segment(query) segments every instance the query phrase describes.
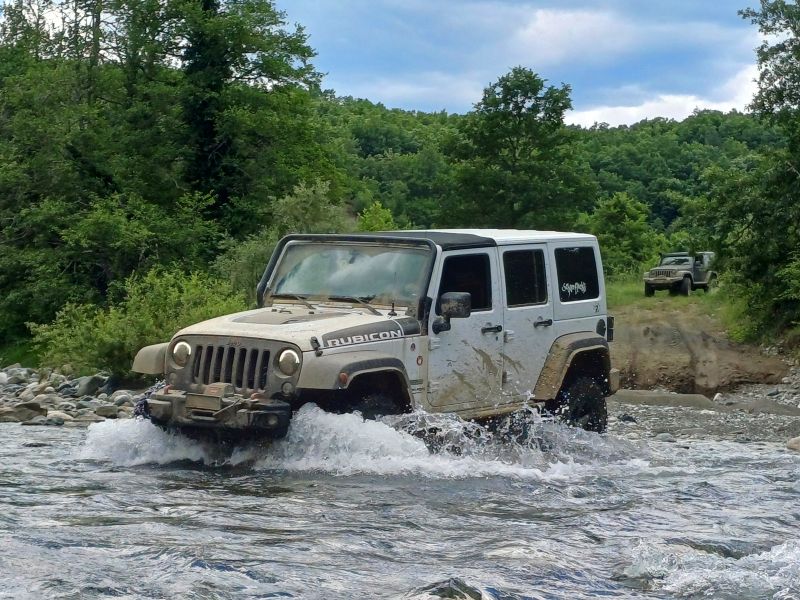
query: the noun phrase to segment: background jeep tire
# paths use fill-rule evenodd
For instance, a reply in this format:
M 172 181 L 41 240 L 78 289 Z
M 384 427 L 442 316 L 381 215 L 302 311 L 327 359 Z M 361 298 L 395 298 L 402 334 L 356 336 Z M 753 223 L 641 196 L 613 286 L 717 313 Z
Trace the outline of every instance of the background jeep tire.
M 692 283 L 690 277 L 684 277 L 681 283 L 680 287 L 680 291 L 681 295 L 685 296 L 689 296 L 691 292 L 692 288 Z
M 651 297 L 654 295 L 655 291 L 654 287 L 652 285 L 645 283 L 644 286 L 644 295 L 647 297 Z
M 563 419 L 567 424 L 581 428 L 585 430 L 601 433 L 607 428 L 607 409 L 604 391 L 598 382 L 589 377 L 583 376 L 574 380 L 564 389 L 559 392 L 557 399 L 560 413 Z

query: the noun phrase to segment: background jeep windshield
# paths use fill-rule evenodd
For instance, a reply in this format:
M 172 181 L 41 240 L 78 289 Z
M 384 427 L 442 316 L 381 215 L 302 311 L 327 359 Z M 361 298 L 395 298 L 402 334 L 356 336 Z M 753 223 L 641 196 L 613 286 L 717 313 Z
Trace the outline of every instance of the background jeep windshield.
M 680 257 L 671 257 L 667 256 L 662 259 L 660 265 L 690 265 L 692 260 L 691 257 L 682 256 Z
M 426 248 L 401 247 L 381 245 L 330 243 L 290 243 L 286 248 L 276 268 L 271 293 L 275 295 L 287 294 L 319 299 L 334 296 L 349 296 L 380 304 L 415 304 L 424 293 L 429 273 L 430 251 Z

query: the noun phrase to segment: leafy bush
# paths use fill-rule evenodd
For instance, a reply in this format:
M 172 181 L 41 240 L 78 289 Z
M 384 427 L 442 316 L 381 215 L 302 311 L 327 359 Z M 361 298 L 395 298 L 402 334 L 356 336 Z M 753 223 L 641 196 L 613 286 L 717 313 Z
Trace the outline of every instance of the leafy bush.
M 177 330 L 202 320 L 246 309 L 245 299 L 234 291 L 229 283 L 204 274 L 186 274 L 178 269 L 158 267 L 151 270 L 143 276 L 132 276 L 125 281 L 123 298 L 103 309 L 87 304 L 67 304 L 58 313 L 55 320 L 49 324 L 29 324 L 42 365 L 56 367 L 69 363 L 75 372 L 91 373 L 103 370 L 123 376 L 128 374 L 136 352 L 143 346 L 169 340 Z
M 255 289 L 262 275 L 275 246 L 282 237 L 290 233 L 335 233 L 353 230 L 352 220 L 345 208 L 331 199 L 329 182 L 318 181 L 310 186 L 303 184 L 296 186 L 291 193 L 276 201 L 274 205 L 274 216 L 272 224 L 242 241 L 230 239 L 222 244 L 223 251 L 213 263 L 212 271 L 218 277 L 228 281 L 236 292 L 244 295 L 252 306 L 255 302 Z
M 263 273 L 280 236 L 274 228 L 266 228 L 242 241 L 229 240 L 223 245 L 224 251 L 214 262 L 212 266 L 212 272 L 218 277 L 227 281 L 236 292 L 243 295 L 250 306 L 254 306 L 256 299 L 256 287 Z
M 605 271 L 609 275 L 639 273 L 643 265 L 653 260 L 666 245 L 666 239 L 663 234 L 657 232 L 647 223 L 648 209 L 646 205 L 624 192 L 620 192 L 599 201 L 593 213 L 584 219 L 585 223 L 580 223 L 597 236 L 601 249 Z
M 384 208 L 379 201 L 375 201 L 358 215 L 358 227 L 359 231 L 387 231 L 396 230 L 397 226 L 393 218 L 392 212 L 388 208 Z

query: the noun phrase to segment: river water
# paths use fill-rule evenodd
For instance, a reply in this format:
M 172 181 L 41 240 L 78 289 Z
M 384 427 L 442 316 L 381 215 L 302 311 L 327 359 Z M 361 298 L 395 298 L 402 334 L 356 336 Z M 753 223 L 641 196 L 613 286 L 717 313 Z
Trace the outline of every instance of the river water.
M 798 418 L 637 406 L 613 406 L 609 433 L 600 436 L 529 418 L 510 435 L 447 418 L 413 414 L 390 423 L 361 421 L 357 415 L 330 415 L 308 405 L 296 415 L 288 438 L 268 447 L 221 451 L 165 434 L 144 421 L 105 421 L 86 429 L 0 426 L 0 598 L 477 598 L 510 600 L 528 598 L 800 598 L 800 454 L 785 450 L 786 439 L 798 434 Z M 426 442 L 409 433 L 434 426 L 438 434 Z M 622 412 L 638 422 L 622 422 Z

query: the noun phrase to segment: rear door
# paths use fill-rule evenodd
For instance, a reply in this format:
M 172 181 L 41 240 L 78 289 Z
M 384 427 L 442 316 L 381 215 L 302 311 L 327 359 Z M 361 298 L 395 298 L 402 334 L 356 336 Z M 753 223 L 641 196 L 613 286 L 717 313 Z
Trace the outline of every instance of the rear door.
M 500 260 L 503 276 L 504 298 L 504 322 L 505 326 L 503 355 L 504 361 L 504 394 L 516 400 L 522 395 L 530 398 L 555 337 L 554 318 L 554 301 L 551 295 L 549 283 L 551 277 L 547 257 L 547 248 L 545 243 L 502 247 Z
M 451 329 L 437 334 L 429 326 L 429 402 L 434 410 L 453 411 L 477 409 L 496 404 L 500 398 L 502 370 L 503 322 L 503 299 L 500 291 L 496 247 L 477 250 L 458 250 L 445 253 L 438 283 L 432 297 L 437 299 L 445 292 L 470 292 L 472 299 L 471 317 L 450 319 Z M 434 306 L 431 316 L 431 324 L 438 315 L 438 306 Z
M 551 243 L 550 265 L 555 284 L 554 299 L 554 315 L 556 336 L 579 331 L 594 331 L 600 319 L 606 316 L 606 309 L 605 291 L 599 250 L 596 244 L 589 241 L 559 242 Z

